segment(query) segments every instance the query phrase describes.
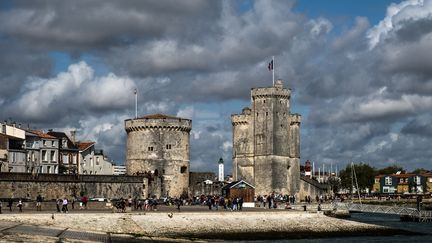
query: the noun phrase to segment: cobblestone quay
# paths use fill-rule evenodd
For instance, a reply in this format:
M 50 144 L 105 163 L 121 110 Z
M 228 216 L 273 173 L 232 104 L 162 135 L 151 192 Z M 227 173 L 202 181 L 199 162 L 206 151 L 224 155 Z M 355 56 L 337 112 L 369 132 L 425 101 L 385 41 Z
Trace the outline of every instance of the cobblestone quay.
M 176 212 L 175 208 L 171 206 L 171 212 L 165 212 L 115 213 L 84 213 L 62 214 L 41 213 L 35 214 L 0 214 L 0 222 L 12 222 L 29 225 L 35 225 L 43 227 L 61 228 L 76 231 L 108 232 L 112 234 L 126 234 L 135 236 L 136 238 L 143 237 L 154 239 L 159 237 L 177 239 L 212 239 L 235 240 L 254 240 L 316 238 L 348 236 L 365 236 L 413 234 L 412 233 L 383 226 L 328 217 L 319 213 L 302 212 L 281 210 L 263 210 L 259 212 L 247 211 L 249 212 L 214 211 L 188 212 Z

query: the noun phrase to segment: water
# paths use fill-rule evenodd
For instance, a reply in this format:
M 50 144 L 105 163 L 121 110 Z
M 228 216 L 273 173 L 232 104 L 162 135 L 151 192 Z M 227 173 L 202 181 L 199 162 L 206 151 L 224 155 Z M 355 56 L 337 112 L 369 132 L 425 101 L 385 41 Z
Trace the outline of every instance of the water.
M 315 242 L 319 243 L 326 242 L 338 243 L 347 242 L 356 242 L 360 243 L 365 242 L 414 242 L 432 242 L 432 222 L 401 222 L 398 215 L 377 214 L 371 213 L 352 213 L 349 220 L 366 223 L 380 225 L 417 233 L 420 233 L 417 235 L 405 235 L 383 236 L 370 236 L 348 237 L 314 238 L 316 239 L 297 239 L 293 240 L 285 239 L 284 240 L 254 241 L 254 243 L 281 242 L 313 243 Z

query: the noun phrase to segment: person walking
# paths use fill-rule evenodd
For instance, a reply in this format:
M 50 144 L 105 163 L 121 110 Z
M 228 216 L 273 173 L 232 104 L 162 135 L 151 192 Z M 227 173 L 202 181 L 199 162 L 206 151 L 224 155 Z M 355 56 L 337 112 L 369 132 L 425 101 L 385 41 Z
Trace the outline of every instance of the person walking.
M 2 201 L 0 199 L 0 215 L 2 212 Z
M 239 210 L 238 209 L 238 199 L 236 196 L 233 200 L 233 211 Z
M 72 205 L 72 210 L 76 209 L 75 208 L 74 206 L 76 201 L 76 197 L 73 197 L 72 200 L 71 207 Z
M 10 198 L 8 202 L 8 206 L 11 213 L 12 212 L 13 200 L 13 198 Z
M 177 210 L 180 211 L 181 201 L 181 200 L 176 197 L 174 201 L 177 207 Z
M 19 207 L 19 212 L 22 212 L 22 208 L 23 206 L 22 201 L 20 198 L 19 201 L 17 205 L 18 209 Z
M 42 196 L 39 194 L 36 199 L 36 207 L 37 211 L 41 211 L 41 206 L 43 199 L 42 201 Z
M 83 196 L 81 200 L 83 205 L 84 209 L 87 209 L 88 198 L 85 196 Z
M 56 206 L 57 212 L 61 212 L 60 210 L 60 206 L 62 203 L 62 201 L 59 197 L 56 201 Z
M 67 208 L 68 204 L 68 201 L 66 197 L 65 197 L 62 202 L 62 210 L 64 213 L 68 213 L 68 206 Z

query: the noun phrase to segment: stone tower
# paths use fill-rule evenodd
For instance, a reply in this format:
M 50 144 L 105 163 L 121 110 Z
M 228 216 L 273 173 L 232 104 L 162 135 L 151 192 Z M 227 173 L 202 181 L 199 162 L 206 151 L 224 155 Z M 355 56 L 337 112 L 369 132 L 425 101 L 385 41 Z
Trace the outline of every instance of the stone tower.
M 294 194 L 298 192 L 300 180 L 300 139 L 299 128 L 302 117 L 298 114 L 290 114 L 290 100 L 291 90 L 284 88 L 282 80 L 277 80 L 273 87 L 263 88 L 253 88 L 251 91 L 251 108 L 247 107 L 243 109 L 241 114 L 235 114 L 231 117 L 233 128 L 233 175 L 235 180 L 242 179 L 255 185 L 255 195 L 267 195 L 274 191 L 278 193 L 289 194 Z
M 141 117 L 141 118 L 125 120 L 125 129 L 127 133 L 127 159 L 126 163 L 128 175 L 146 174 L 150 174 L 152 177 L 149 184 L 149 196 L 166 197 L 164 196 L 177 197 L 188 192 L 190 160 L 189 155 L 190 132 L 192 124 L 192 120 L 158 114 Z

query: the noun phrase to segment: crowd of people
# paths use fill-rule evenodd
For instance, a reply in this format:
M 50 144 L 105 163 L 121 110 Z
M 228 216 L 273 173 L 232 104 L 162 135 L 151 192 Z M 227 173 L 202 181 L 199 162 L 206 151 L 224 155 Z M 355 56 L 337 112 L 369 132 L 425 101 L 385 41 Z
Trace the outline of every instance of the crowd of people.
M 178 211 L 180 211 L 182 206 L 189 205 L 197 205 L 206 206 L 210 210 L 243 211 L 244 198 L 240 196 L 226 197 L 219 195 L 201 195 L 189 198 L 187 197 L 162 198 L 158 199 L 154 196 L 146 199 L 134 198 L 130 196 L 127 198 L 114 199 L 110 201 L 114 209 L 121 212 L 125 212 L 128 206 L 130 210 L 145 211 L 152 211 L 157 210 L 158 205 L 162 204 L 170 206 L 175 206 Z M 254 198 L 254 203 L 256 207 L 266 208 L 270 209 L 279 207 L 285 204 L 285 209 L 290 209 L 293 204 L 300 200 L 294 195 L 287 195 L 277 194 L 273 192 L 263 196 L 259 195 Z M 58 198 L 55 200 L 56 210 L 59 213 L 68 213 L 70 205 L 72 210 L 77 209 L 76 204 L 79 204 L 79 209 L 87 209 L 89 200 L 87 196 L 83 196 L 79 198 L 75 197 L 69 197 Z M 9 211 L 13 211 L 14 201 L 20 213 L 23 211 L 23 202 L 21 199 L 15 200 L 12 198 L 7 201 L 7 205 Z M 319 205 L 330 200 L 334 199 L 326 195 L 317 195 L 314 199 Z M 42 196 L 38 195 L 35 200 L 36 211 L 42 211 L 44 200 Z M 309 204 L 313 203 L 313 199 L 309 196 L 305 196 L 303 203 Z M 2 208 L 3 204 L 0 199 L 0 213 L 2 213 Z

